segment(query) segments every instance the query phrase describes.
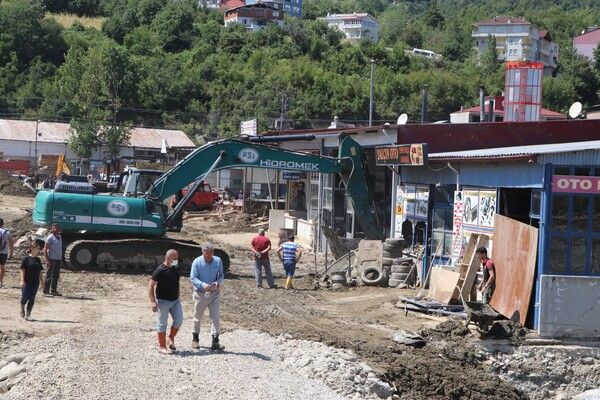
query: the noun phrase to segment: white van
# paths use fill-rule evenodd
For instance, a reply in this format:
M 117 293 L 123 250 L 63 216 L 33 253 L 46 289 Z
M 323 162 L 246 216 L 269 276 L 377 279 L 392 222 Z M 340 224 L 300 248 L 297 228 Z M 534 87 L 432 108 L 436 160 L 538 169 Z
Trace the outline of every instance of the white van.
M 430 58 L 436 58 L 438 57 L 435 52 L 428 50 L 427 50 L 415 48 L 412 50 L 412 54 L 416 56 L 420 56 Z

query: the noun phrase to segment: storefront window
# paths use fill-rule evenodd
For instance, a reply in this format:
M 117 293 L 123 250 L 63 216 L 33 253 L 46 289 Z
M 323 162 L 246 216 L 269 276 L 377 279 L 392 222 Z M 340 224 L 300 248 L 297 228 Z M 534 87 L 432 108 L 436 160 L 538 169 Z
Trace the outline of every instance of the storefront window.
M 600 233 L 600 197 L 594 197 L 593 200 L 593 205 L 592 226 L 592 231 Z
M 552 229 L 556 231 L 566 231 L 567 226 L 568 222 L 568 196 L 564 195 L 554 195 L 552 201 Z
M 570 262 L 570 274 L 584 274 L 586 267 L 586 238 L 572 238 L 572 242 Z
M 565 274 L 566 258 L 566 253 L 567 249 L 566 244 L 566 238 L 553 238 L 550 243 L 550 263 L 549 268 L 551 274 Z
M 308 216 L 309 219 L 314 219 L 318 218 L 318 214 L 319 210 L 318 208 L 319 198 L 318 200 L 319 192 L 319 173 L 310 173 L 309 176 L 308 195 L 309 199 Z
M 600 274 L 600 238 L 596 239 L 592 239 L 592 244 L 591 265 L 591 270 L 592 274 Z
M 580 196 L 573 196 L 573 231 L 587 231 L 588 217 L 588 197 Z

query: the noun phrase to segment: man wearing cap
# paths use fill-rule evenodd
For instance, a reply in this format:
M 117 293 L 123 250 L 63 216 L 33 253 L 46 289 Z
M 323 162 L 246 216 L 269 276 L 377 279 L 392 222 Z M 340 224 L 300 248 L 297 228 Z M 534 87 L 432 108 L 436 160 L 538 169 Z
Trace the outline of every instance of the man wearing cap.
M 3 281 L 5 273 L 5 266 L 8 258 L 12 258 L 13 253 L 14 249 L 14 243 L 10 232 L 4 228 L 4 222 L 2 218 L 0 218 L 0 288 L 4 287 L 3 286 Z
M 262 269 L 264 268 L 267 281 L 269 288 L 275 288 L 270 265 L 269 252 L 271 249 L 271 243 L 268 237 L 265 236 L 265 229 L 260 228 L 258 232 L 258 235 L 251 240 L 251 248 L 253 252 L 255 260 L 255 281 L 258 288 L 262 288 Z
M 194 288 L 193 298 L 195 315 L 193 321 L 193 335 L 192 348 L 199 349 L 199 337 L 201 321 L 206 308 L 208 308 L 211 321 L 212 342 L 211 347 L 212 351 L 222 350 L 225 348 L 219 344 L 220 322 L 220 290 L 224 280 L 223 264 L 220 258 L 214 255 L 214 248 L 211 243 L 207 242 L 202 245 L 202 255 L 195 259 L 192 264 L 190 276 L 190 280 Z

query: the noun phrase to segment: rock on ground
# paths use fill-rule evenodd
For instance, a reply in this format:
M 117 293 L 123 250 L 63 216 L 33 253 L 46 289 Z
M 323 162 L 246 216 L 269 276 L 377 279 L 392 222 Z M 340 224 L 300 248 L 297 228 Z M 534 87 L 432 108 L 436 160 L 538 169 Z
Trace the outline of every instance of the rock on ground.
M 206 346 L 195 352 L 190 349 L 191 334 L 186 331 L 177 342 L 179 349 L 173 356 L 158 355 L 155 345 L 155 333 L 149 328 L 142 328 L 133 324 L 120 326 L 98 326 L 61 333 L 48 337 L 31 339 L 18 346 L 15 351 L 28 351 L 38 355 L 23 357 L 30 364 L 21 381 L 3 395 L 3 399 L 96 399 L 107 398 L 130 399 L 153 398 L 178 399 L 313 399 L 336 400 L 345 398 L 331 389 L 323 382 L 301 374 L 281 361 L 276 340 L 267 334 L 251 331 L 238 330 L 222 334 L 220 342 L 226 346 L 226 352 L 212 354 Z M 210 346 L 210 337 L 205 333 L 201 338 L 201 345 Z M 50 349 L 55 357 L 44 355 Z

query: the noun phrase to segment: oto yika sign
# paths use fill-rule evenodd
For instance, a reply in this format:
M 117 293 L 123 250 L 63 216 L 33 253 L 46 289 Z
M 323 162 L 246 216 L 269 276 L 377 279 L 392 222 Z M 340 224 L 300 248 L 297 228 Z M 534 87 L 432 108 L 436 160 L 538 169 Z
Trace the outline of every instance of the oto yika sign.
M 600 177 L 590 176 L 553 175 L 552 190 L 555 193 L 568 193 L 591 194 L 600 194 Z

